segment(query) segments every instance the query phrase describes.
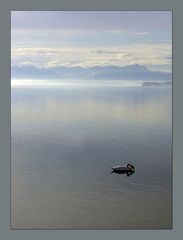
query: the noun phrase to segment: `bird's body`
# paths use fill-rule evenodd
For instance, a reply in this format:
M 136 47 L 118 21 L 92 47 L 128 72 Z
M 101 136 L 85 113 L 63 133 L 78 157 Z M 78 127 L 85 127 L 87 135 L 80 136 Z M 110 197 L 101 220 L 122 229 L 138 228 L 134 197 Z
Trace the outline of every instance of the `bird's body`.
M 135 172 L 135 167 L 131 164 L 127 164 L 126 168 L 125 166 L 116 166 L 112 167 L 113 172 L 122 174 L 126 174 L 125 173 L 130 175 Z

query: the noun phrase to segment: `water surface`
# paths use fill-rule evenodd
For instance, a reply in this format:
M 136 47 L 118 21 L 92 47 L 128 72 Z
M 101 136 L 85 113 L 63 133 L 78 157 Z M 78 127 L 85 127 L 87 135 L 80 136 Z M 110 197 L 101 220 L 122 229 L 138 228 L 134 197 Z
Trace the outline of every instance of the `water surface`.
M 78 86 L 63 86 L 61 87 L 30 87 L 12 88 L 11 127 L 11 227 L 17 229 L 159 229 L 172 228 L 172 128 L 171 87 L 144 87 Z M 114 173 L 110 174 L 112 165 L 131 163 L 136 167 L 135 173 L 129 177 Z

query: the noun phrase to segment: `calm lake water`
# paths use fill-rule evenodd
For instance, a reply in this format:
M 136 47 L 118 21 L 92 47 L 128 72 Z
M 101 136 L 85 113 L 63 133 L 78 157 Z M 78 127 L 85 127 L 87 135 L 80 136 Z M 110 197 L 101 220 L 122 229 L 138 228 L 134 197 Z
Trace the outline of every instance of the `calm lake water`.
M 114 87 L 113 86 L 97 86 L 33 87 L 12 88 L 11 104 L 11 227 L 15 229 L 166 229 L 172 227 L 172 104 L 171 87 Z M 129 163 L 135 165 L 135 173 L 130 176 L 119 174 L 111 173 L 111 166 Z

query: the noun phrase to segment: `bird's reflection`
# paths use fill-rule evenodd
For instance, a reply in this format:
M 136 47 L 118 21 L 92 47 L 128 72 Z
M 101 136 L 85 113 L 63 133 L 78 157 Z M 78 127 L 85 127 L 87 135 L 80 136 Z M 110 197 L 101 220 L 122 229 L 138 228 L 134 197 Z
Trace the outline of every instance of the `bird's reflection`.
M 110 173 L 110 174 L 114 173 L 119 174 L 124 174 L 122 175 L 126 174 L 127 178 L 128 177 L 134 174 L 134 172 L 116 172 L 112 170 Z

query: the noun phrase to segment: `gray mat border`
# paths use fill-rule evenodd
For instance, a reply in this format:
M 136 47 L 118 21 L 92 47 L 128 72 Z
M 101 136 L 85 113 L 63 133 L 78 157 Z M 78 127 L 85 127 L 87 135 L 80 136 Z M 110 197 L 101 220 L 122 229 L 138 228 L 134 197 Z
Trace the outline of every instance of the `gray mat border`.
M 118 239 L 124 238 L 125 239 L 167 239 L 181 239 L 182 214 L 182 209 L 181 205 L 183 196 L 181 182 L 182 184 L 182 163 L 181 159 L 182 121 L 183 116 L 182 111 L 182 82 L 181 78 L 182 52 L 183 33 L 181 32 L 182 26 L 182 19 L 183 1 L 157 0 L 150 1 L 144 0 L 129 0 L 125 2 L 118 0 L 95 0 L 91 1 L 87 0 L 54 0 L 50 1 L 34 0 L 30 1 L 20 0 L 7 0 L 0 4 L 0 27 L 1 31 L 0 40 L 0 72 L 1 76 L 0 87 L 0 143 L 0 151 L 1 155 L 0 168 L 0 238 L 4 240 L 13 239 L 32 239 L 80 239 L 109 239 L 113 238 Z M 173 180 L 174 220 L 174 225 L 173 230 L 86 230 L 25 230 L 10 230 L 10 129 L 11 121 L 10 117 L 11 109 L 11 104 L 10 99 L 11 95 L 10 82 L 10 61 L 11 63 L 10 48 L 11 43 L 10 34 L 10 10 L 61 10 L 169 10 L 173 10 L 173 29 L 174 33 L 173 38 L 173 163 L 174 165 L 173 170 L 174 182 Z

